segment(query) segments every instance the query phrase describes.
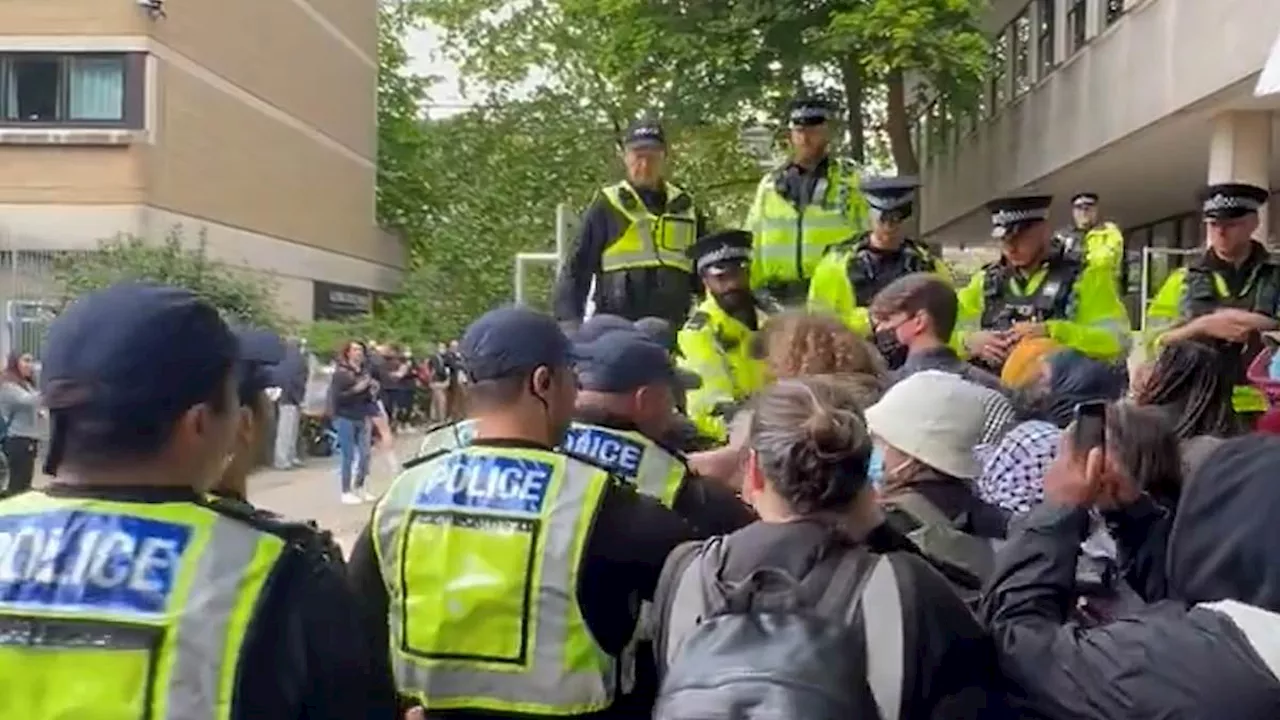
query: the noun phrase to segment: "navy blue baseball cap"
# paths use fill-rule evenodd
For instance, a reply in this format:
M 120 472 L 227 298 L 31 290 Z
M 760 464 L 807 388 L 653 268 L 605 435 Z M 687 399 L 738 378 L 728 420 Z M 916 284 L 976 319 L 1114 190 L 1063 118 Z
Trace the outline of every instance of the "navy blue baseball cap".
M 238 391 L 242 403 L 249 403 L 255 395 L 272 385 L 271 368 L 283 361 L 286 351 L 286 346 L 282 337 L 273 331 L 243 327 L 234 327 L 233 331 L 238 343 L 237 362 L 236 367 Z
M 578 360 L 573 345 L 554 319 L 549 316 L 525 307 L 509 306 L 489 311 L 469 326 L 461 339 L 459 348 L 467 374 L 474 381 L 494 380 L 528 373 L 541 366 L 552 368 L 570 367 Z
M 667 350 L 635 329 L 609 332 L 590 343 L 578 347 L 577 375 L 580 387 L 585 390 L 606 393 L 625 393 L 654 383 L 667 382 L 687 390 L 696 389 L 702 385 L 699 375 L 676 367 Z
M 618 330 L 633 330 L 633 323 L 624 317 L 611 314 L 597 314 L 586 319 L 574 334 L 572 339 L 575 344 L 589 343 L 606 333 Z
M 82 296 L 62 312 L 50 326 L 44 354 L 41 377 L 45 402 L 51 411 L 70 410 L 109 413 L 126 410 L 147 415 L 174 415 L 210 397 L 237 358 L 238 344 L 233 333 L 214 307 L 187 290 L 149 284 L 123 283 Z

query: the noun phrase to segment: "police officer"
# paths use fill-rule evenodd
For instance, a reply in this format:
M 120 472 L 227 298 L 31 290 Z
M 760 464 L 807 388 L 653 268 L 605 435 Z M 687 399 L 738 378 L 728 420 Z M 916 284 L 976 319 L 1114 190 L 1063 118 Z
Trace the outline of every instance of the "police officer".
M 678 333 L 677 340 L 683 367 L 699 375 L 702 385 L 687 395 L 689 417 L 703 435 L 720 443 L 727 439 L 726 422 L 765 381 L 765 364 L 755 351 L 753 339 L 769 315 L 783 309 L 767 294 L 750 290 L 747 270 L 751 257 L 751 234 L 741 230 L 724 230 L 699 239 L 690 252 L 708 293 Z
M 692 476 L 680 451 L 661 442 L 669 433 L 675 416 L 672 385 L 694 390 L 701 384 L 698 377 L 675 367 L 665 350 L 637 332 L 610 332 L 591 345 L 581 348 L 577 369 L 579 388 L 575 419 L 562 446 L 567 453 L 603 466 L 625 481 L 635 483 L 642 493 L 659 499 L 665 506 L 673 508 L 703 535 L 727 534 L 751 522 L 755 517 L 735 495 L 720 486 Z
M 1147 332 L 1156 344 L 1191 339 L 1212 343 L 1221 353 L 1224 371 L 1236 380 L 1232 406 L 1245 418 L 1267 410 L 1266 398 L 1246 381 L 1247 364 L 1262 350 L 1260 333 L 1276 329 L 1280 304 L 1280 264 L 1253 235 L 1259 227 L 1258 211 L 1269 197 L 1266 189 L 1249 184 L 1227 183 L 1206 186 L 1198 193 L 1208 236 L 1208 248 L 1186 267 L 1171 274 L 1149 307 Z
M 343 576 L 294 546 L 273 524 L 204 494 L 216 481 L 230 451 L 238 419 L 234 370 L 237 341 L 216 310 L 186 291 L 149 285 L 119 285 L 82 297 L 52 322 L 41 379 L 52 426 L 45 471 L 56 478 L 49 487 L 0 501 L 0 717 L 39 720 L 70 717 L 128 717 L 224 719 L 392 717 L 394 697 L 375 698 L 366 648 L 357 641 L 356 606 Z
M 273 332 L 247 328 L 235 330 L 240 355 L 235 368 L 238 407 L 238 419 L 230 457 L 211 493 L 244 512 L 253 514 L 277 527 L 282 535 L 299 548 L 308 551 L 315 560 L 332 564 L 340 573 L 345 565 L 343 553 L 331 534 L 310 521 L 290 521 L 275 513 L 252 505 L 247 498 L 247 479 L 262 463 L 269 448 L 272 401 L 266 393 L 273 380 L 272 372 L 285 358 L 288 350 L 283 339 Z
M 968 354 L 998 372 L 1013 346 L 1022 339 L 1047 336 L 1062 345 L 1105 361 L 1121 360 L 1128 347 L 1129 322 L 1127 312 L 1118 295 L 1116 284 L 1107 267 L 1088 265 L 1053 242 L 1047 219 L 1052 196 L 1017 196 L 1000 198 L 986 204 L 992 221 L 992 236 L 1002 242 L 1002 259 L 984 266 L 958 294 L 959 308 L 958 336 Z
M 853 172 L 828 154 L 833 122 L 833 107 L 823 99 L 808 97 L 794 100 L 789 109 L 790 139 L 793 151 L 792 159 L 786 166 L 766 175 L 760 183 L 744 226 L 754 237 L 751 286 L 765 289 L 786 307 L 802 305 L 808 296 L 810 281 L 827 248 L 855 236 L 866 228 L 866 210 L 857 192 L 857 179 Z
M 685 319 L 698 285 L 685 251 L 703 231 L 705 222 L 688 193 L 663 179 L 666 147 L 663 131 L 656 122 L 645 120 L 630 125 L 624 140 L 625 181 L 603 188 L 583 216 L 579 233 L 557 281 L 555 315 L 569 330 L 581 323 L 594 279 L 595 312 L 615 314 L 634 320 L 650 314 L 678 323 Z
M 950 280 L 950 274 L 943 263 L 924 246 L 904 236 L 904 222 L 912 216 L 914 196 L 918 183 L 915 178 L 872 178 L 862 181 L 861 190 L 868 204 L 871 229 L 855 238 L 831 247 L 815 271 L 809 291 L 809 308 L 833 312 L 856 332 L 865 337 L 873 337 L 867 309 L 878 292 L 899 277 L 918 272 L 933 272 Z
M 1124 288 L 1123 279 L 1127 270 L 1124 253 L 1124 238 L 1118 227 L 1112 222 L 1099 220 L 1098 202 L 1099 194 L 1091 192 L 1081 192 L 1072 197 L 1073 224 L 1058 231 L 1056 239 L 1068 253 L 1075 253 L 1084 259 L 1086 263 L 1104 265 L 1111 268 L 1111 272 L 1121 281 L 1121 293 Z
M 667 553 L 694 534 L 678 515 L 597 466 L 556 452 L 573 417 L 576 388 L 571 344 L 552 318 L 521 307 L 492 310 L 469 326 L 461 345 L 472 383 L 468 392 L 475 433 L 471 446 L 422 458 L 398 477 L 375 507 L 373 518 L 353 548 L 349 571 L 371 612 L 364 632 L 372 649 L 382 652 L 385 671 L 404 700 L 423 706 L 431 718 L 472 717 L 638 718 L 647 715 L 646 699 L 631 698 L 619 669 L 637 624 L 638 601 L 650 599 Z

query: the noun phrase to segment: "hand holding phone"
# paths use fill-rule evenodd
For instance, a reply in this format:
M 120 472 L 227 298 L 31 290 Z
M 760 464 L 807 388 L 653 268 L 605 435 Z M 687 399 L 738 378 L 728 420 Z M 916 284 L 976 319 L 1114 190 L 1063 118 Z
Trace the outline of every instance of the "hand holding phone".
M 1074 411 L 1074 424 L 1073 447 L 1074 451 L 1083 455 L 1087 455 L 1089 451 L 1095 448 L 1104 448 L 1106 439 L 1105 425 L 1107 405 L 1106 401 L 1093 401 L 1077 404 Z

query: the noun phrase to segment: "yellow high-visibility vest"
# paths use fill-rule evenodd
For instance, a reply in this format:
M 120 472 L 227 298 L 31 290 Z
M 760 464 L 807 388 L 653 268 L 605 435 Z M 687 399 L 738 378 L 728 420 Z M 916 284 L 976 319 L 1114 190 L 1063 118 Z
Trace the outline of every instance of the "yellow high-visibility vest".
M 607 272 L 656 267 L 669 267 L 692 273 L 693 265 L 686 252 L 696 239 L 697 225 L 696 211 L 690 198 L 679 188 L 670 184 L 666 185 L 668 199 L 665 211 L 659 215 L 652 214 L 629 184 L 625 182 L 605 187 L 602 191 L 603 196 L 628 222 L 619 236 L 607 245 L 602 257 L 601 270 Z

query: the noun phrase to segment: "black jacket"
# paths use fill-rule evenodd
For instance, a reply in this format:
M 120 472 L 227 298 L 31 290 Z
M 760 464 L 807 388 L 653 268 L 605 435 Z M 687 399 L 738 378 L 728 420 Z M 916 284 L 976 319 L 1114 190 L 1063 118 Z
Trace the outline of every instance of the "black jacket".
M 1163 586 L 1169 598 L 1092 629 L 1066 620 L 1072 598 L 1078 545 L 1088 532 L 1089 520 L 1086 510 L 1041 505 L 1019 521 L 1001 553 L 981 611 L 996 641 L 1004 673 L 1024 690 L 1029 707 L 1047 717 L 1076 720 L 1164 718 L 1194 720 L 1228 717 L 1243 720 L 1280 717 L 1280 681 L 1246 634 L 1226 613 L 1197 604 L 1232 599 L 1273 614 L 1262 613 L 1261 633 L 1273 643 L 1280 638 L 1280 564 L 1275 559 L 1275 548 L 1280 546 L 1280 526 L 1274 520 L 1280 509 L 1280 487 L 1274 483 L 1273 469 L 1280 460 L 1280 440 L 1253 436 L 1227 442 L 1205 462 L 1212 470 L 1197 477 L 1187 487 L 1170 533 Z M 1163 583 L 1147 582 L 1148 592 Z M 1164 514 L 1148 516 L 1163 523 Z
M 944 578 L 917 555 L 914 546 L 883 524 L 864 540 L 873 552 L 887 553 L 894 569 L 902 601 L 905 667 L 903 678 L 901 718 L 932 718 L 956 720 L 1007 716 L 994 650 L 989 637 Z M 834 541 L 832 530 L 819 521 L 806 519 L 787 523 L 754 523 L 726 537 L 727 557 L 723 578 L 730 582 L 743 580 L 760 567 L 780 568 L 801 581 L 811 572 L 830 572 L 830 565 L 816 565 L 830 543 Z M 654 627 L 655 637 L 665 637 L 665 628 Z M 651 617 L 658 619 L 664 614 L 656 611 Z
M 618 315 L 634 320 L 649 316 L 659 317 L 678 327 L 685 322 L 694 294 L 701 290 L 697 275 L 672 268 L 648 268 L 602 273 L 601 266 L 604 250 L 618 237 L 627 220 L 602 194 L 597 196 L 583 215 L 579 232 L 557 280 L 554 307 L 555 317 L 562 322 L 581 322 L 593 279 L 596 283 L 594 298 L 596 313 Z M 666 208 L 666 192 L 637 189 L 637 195 L 652 213 L 659 214 Z M 698 237 L 706 233 L 706 221 L 699 212 L 696 231 Z

